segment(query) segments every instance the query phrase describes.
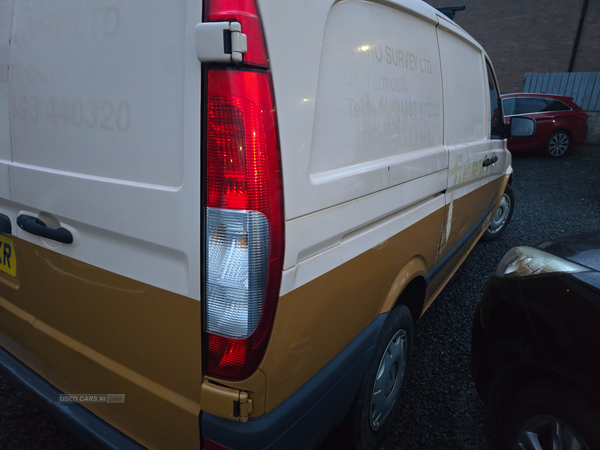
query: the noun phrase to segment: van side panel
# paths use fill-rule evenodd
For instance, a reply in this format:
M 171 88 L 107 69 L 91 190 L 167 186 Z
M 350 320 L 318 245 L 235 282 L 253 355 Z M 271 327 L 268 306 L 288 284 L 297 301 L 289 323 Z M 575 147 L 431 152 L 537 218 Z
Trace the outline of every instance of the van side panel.
M 503 174 L 507 161 L 507 153 L 504 140 L 490 140 L 489 96 L 483 50 L 462 30 L 441 17 L 437 31 L 443 75 L 444 97 L 444 141 L 449 151 L 448 185 L 446 192 L 447 212 L 440 244 L 440 258 L 453 248 L 483 215 L 489 216 L 484 221 L 487 225 L 491 216 L 488 210 L 493 205 L 499 185 L 498 181 Z M 485 162 L 495 158 L 496 163 L 489 165 Z M 467 251 L 468 247 L 463 246 L 461 254 Z M 441 272 L 449 272 L 450 268 Z
M 266 412 L 273 409 L 307 381 L 337 354 L 371 322 L 377 317 L 398 275 L 415 255 L 419 255 L 428 269 L 435 264 L 441 222 L 444 214 L 444 208 L 440 207 L 425 218 L 361 254 L 279 298 L 278 310 L 269 346 L 260 368 L 266 375 L 267 381 Z
M 420 1 L 368 2 L 289 2 L 258 0 L 268 49 L 277 105 L 285 199 L 286 251 L 278 308 L 268 350 L 260 367 L 266 378 L 265 413 L 271 411 L 319 371 L 387 307 L 391 308 L 405 278 L 399 276 L 405 267 L 419 267 L 405 277 L 423 276 L 435 264 L 444 215 L 448 162 L 447 149 L 443 146 L 442 85 L 435 12 Z M 303 63 L 290 65 L 290 57 Z M 294 17 L 294 21 L 282 21 L 282 17 Z M 408 264 L 418 260 L 423 264 Z
M 370 2 L 304 3 L 261 0 L 259 4 L 269 53 L 278 112 L 285 200 L 285 220 L 290 220 L 346 202 L 447 168 L 447 151 L 442 147 L 441 78 L 435 26 L 437 21 L 428 7 L 417 1 L 404 1 L 397 5 L 387 2 L 385 6 Z M 282 22 L 281 17 L 295 17 L 291 23 Z M 290 58 L 298 59 L 302 64 L 290 64 Z M 438 192 L 423 192 L 424 198 Z M 286 233 L 287 241 L 296 239 Z M 365 224 L 374 219 L 365 216 Z

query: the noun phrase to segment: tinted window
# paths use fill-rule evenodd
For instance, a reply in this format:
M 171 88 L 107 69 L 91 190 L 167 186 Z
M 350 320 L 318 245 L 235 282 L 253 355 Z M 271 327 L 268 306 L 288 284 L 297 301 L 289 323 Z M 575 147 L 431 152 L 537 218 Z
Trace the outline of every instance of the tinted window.
M 487 73 L 490 103 L 490 137 L 493 139 L 501 139 L 500 134 L 500 126 L 503 121 L 502 108 L 499 108 L 502 104 L 499 97 L 499 93 L 489 64 L 486 62 Z
M 544 99 L 538 98 L 517 98 L 515 110 L 514 114 L 526 114 L 542 112 L 547 110 L 548 104 Z
M 515 107 L 516 99 L 514 98 L 509 98 L 507 99 L 503 99 L 502 102 L 505 116 L 507 116 L 515 114 Z
M 566 105 L 562 102 L 557 100 L 553 100 L 547 99 L 549 100 L 545 100 L 549 103 L 546 110 L 549 111 L 567 111 L 571 109 L 571 108 Z

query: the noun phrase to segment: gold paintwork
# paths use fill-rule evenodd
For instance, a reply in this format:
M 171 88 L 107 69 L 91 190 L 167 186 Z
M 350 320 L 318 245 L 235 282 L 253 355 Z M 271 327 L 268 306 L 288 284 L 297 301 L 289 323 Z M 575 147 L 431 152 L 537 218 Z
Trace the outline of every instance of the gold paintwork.
M 444 208 L 440 208 L 422 220 L 366 252 L 280 298 L 269 347 L 260 368 L 266 375 L 266 412 L 272 410 L 307 381 L 339 352 L 387 307 L 392 307 L 391 299 L 417 274 L 423 275 L 435 264 Z
M 243 390 L 249 393 L 253 401 L 253 407 L 252 412 L 248 415 L 251 419 L 265 414 L 265 401 L 266 379 L 265 374 L 259 369 L 247 379 L 240 381 L 223 381 L 215 377 L 205 376 L 205 380 L 203 385 L 211 381 L 226 385 L 228 387 L 239 390 Z M 222 417 L 218 413 L 223 406 L 220 404 L 220 400 L 215 396 L 210 396 L 206 398 L 204 396 L 201 403 L 203 411 Z
M 472 237 L 464 246 L 466 251 L 459 254 L 447 264 L 451 267 L 444 279 L 438 275 L 428 287 L 428 291 L 427 300 L 424 308 L 423 313 L 427 310 L 432 303 L 449 281 L 462 264 L 481 237 L 491 222 L 491 220 L 495 215 L 498 208 L 509 178 L 508 174 L 494 181 L 494 183 L 500 183 L 500 188 L 496 200 L 496 205 L 490 215 L 490 220 L 485 222 L 481 230 Z
M 427 264 L 423 257 L 416 256 L 408 261 L 396 278 L 389 291 L 380 311 L 380 313 L 386 313 L 392 309 L 401 293 L 411 280 L 417 277 L 427 278 Z M 415 322 L 422 316 L 420 316 L 412 318 Z
M 247 392 L 216 384 L 208 380 L 203 383 L 201 394 L 203 409 L 206 412 L 210 411 L 210 414 L 220 417 L 235 421 L 243 422 L 247 422 L 253 410 L 253 401 L 250 397 Z M 234 403 L 238 403 L 239 407 L 239 415 L 235 417 L 234 410 Z
M 68 394 L 126 394 L 123 404 L 90 403 L 82 405 L 148 448 L 200 448 L 199 435 L 200 390 L 202 381 L 201 360 L 201 309 L 198 301 L 141 283 L 80 262 L 27 242 L 14 238 L 19 262 L 18 289 L 12 288 L 6 283 L 0 283 L 0 344 L 40 374 L 61 391 Z M 33 353 L 33 363 L 22 356 L 28 352 Z M 42 360 L 43 366 L 34 362 Z
M 239 421 L 239 417 L 235 417 L 233 408 L 234 402 L 240 402 L 240 391 L 236 389 L 215 384 L 209 381 L 205 381 L 202 385 L 201 396 L 202 404 L 208 407 L 213 415 L 236 421 Z
M 453 207 L 450 237 L 440 252 L 439 258 L 441 258 L 457 244 L 459 240 L 463 237 L 495 201 L 497 205 L 490 216 L 490 221 L 498 206 L 498 191 L 503 193 L 504 177 L 500 177 L 453 201 Z M 446 283 L 464 259 L 463 257 L 469 253 L 473 244 L 477 242 L 482 233 L 477 232 L 446 265 L 430 283 L 428 289 L 426 308 L 430 305 L 440 291 L 440 287 Z M 489 222 L 483 227 L 484 231 Z
M 39 356 L 39 352 L 34 343 L 34 334 L 32 326 L 35 318 L 32 313 L 36 312 L 36 302 L 24 296 L 21 287 L 21 268 L 15 277 L 0 271 L 0 345 L 37 373 L 46 378 L 45 368 Z M 14 251 L 18 254 L 20 241 L 13 237 Z M 27 309 L 30 313 L 23 314 Z M 10 303 L 7 299 L 11 299 Z
M 300 387 L 337 354 L 379 314 L 389 311 L 393 307 L 405 286 L 416 277 L 425 277 L 428 271 L 452 246 L 447 244 L 442 254 L 438 255 L 438 247 L 447 209 L 442 208 L 422 220 L 377 246 L 280 298 L 270 343 L 260 369 L 266 375 L 266 398 L 265 413 L 271 411 Z M 470 227 L 463 226 L 451 239 L 450 244 L 454 244 L 478 221 L 494 200 L 498 202 L 508 177 L 502 177 L 454 201 L 454 214 L 462 215 L 461 221 Z M 466 257 L 488 225 L 488 223 L 464 245 L 464 250 L 456 255 L 432 282 L 427 290 L 423 312 L 432 302 Z M 235 384 L 237 389 L 244 389 L 244 381 Z
M 102 393 L 126 394 L 124 404 L 83 404 L 90 410 L 149 448 L 199 448 L 198 414 L 202 403 L 203 410 L 222 417 L 228 415 L 229 401 L 223 401 L 222 389 L 249 392 L 249 406 L 244 406 L 251 419 L 271 411 L 308 380 L 340 351 L 378 315 L 390 310 L 407 284 L 416 277 L 424 277 L 442 255 L 437 254 L 447 208 L 441 208 L 395 236 L 307 284 L 281 297 L 268 349 L 258 371 L 245 381 L 229 382 L 201 376 L 201 317 L 200 302 L 140 283 L 57 254 L 14 237 L 20 267 L 16 279 L 0 272 L 0 344 L 62 391 L 69 394 Z M 479 210 L 487 208 L 496 188 L 498 205 L 508 179 L 507 175 L 454 202 L 454 214 L 467 214 L 472 223 L 479 219 Z M 460 265 L 486 228 L 487 223 L 431 283 L 427 291 L 423 311 L 428 307 Z M 210 379 L 225 384 L 215 391 Z

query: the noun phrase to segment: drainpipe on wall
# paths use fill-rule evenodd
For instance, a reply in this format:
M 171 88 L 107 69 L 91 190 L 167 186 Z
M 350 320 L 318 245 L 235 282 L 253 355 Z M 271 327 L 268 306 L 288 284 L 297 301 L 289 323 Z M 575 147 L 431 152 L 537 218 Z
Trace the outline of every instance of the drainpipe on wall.
M 575 40 L 569 65 L 568 72 L 572 72 L 575 60 L 579 42 L 585 17 L 587 9 L 588 0 L 584 0 L 581 13 L 578 27 Z

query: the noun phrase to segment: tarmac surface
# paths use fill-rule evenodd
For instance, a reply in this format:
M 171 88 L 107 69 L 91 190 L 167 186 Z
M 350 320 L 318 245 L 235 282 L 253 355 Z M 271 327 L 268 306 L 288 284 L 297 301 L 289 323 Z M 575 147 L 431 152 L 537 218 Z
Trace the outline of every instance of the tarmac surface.
M 477 395 L 469 370 L 471 326 L 475 309 L 487 280 L 492 274 L 505 252 L 516 245 L 533 245 L 561 236 L 600 229 L 600 147 L 585 146 L 575 149 L 564 158 L 552 160 L 536 155 L 513 156 L 515 209 L 511 222 L 503 236 L 496 242 L 477 244 L 462 266 L 416 326 L 412 359 L 397 421 L 379 449 L 440 449 L 449 450 L 490 449 L 493 438 L 492 416 Z M 88 449 L 86 445 L 0 377 L 0 449 Z M 320 450 L 336 448 L 336 444 L 329 439 L 321 445 Z

